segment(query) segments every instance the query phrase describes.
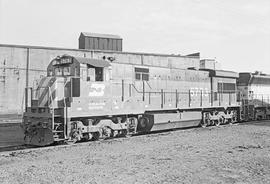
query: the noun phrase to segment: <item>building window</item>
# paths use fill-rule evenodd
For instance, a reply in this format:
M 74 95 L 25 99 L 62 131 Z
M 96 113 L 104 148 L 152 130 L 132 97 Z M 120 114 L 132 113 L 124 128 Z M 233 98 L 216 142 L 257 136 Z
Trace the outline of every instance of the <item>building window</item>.
M 149 81 L 149 74 L 144 74 L 143 72 L 142 76 L 142 80 Z
M 135 73 L 135 79 L 137 80 L 141 80 L 141 74 L 139 73 Z
M 149 81 L 149 69 L 145 68 L 135 68 L 135 79 L 138 80 Z

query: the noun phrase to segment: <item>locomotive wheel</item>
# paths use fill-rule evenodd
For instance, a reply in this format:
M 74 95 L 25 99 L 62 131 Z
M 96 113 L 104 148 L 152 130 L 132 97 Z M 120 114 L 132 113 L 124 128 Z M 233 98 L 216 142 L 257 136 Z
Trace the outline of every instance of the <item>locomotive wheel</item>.
M 202 128 L 206 128 L 207 127 L 207 123 L 206 123 L 202 120 L 200 124 L 200 125 Z
M 224 117 L 220 117 L 218 121 L 219 122 L 219 125 L 218 126 L 223 124 L 225 123 L 225 118 Z M 217 125 L 216 126 L 217 126 Z
M 73 129 L 71 133 L 71 134 L 70 138 L 66 141 L 68 145 L 69 144 L 74 144 L 80 140 L 81 140 L 80 137 L 80 132 L 75 129 Z
M 220 119 L 214 121 L 215 126 L 219 126 L 221 123 Z
M 69 145 L 72 145 L 76 143 L 78 140 L 77 138 L 73 138 L 68 140 L 65 142 Z
M 203 119 L 205 120 L 201 120 L 200 126 L 203 128 L 206 128 L 209 124 L 210 123 L 208 119 Z
M 84 141 L 88 141 L 93 139 L 93 133 L 86 133 L 84 134 L 83 135 L 83 139 Z
M 106 126 L 102 128 L 102 133 L 105 139 L 112 137 L 113 137 L 113 131 L 110 127 Z
M 139 126 L 142 128 L 146 128 L 147 124 L 149 120 L 146 118 L 143 117 L 139 119 Z
M 100 136 L 100 133 L 98 132 L 93 132 L 92 135 L 92 139 L 91 140 L 95 141 L 99 140 Z
M 90 133 L 86 133 L 84 134 L 83 135 L 83 140 L 86 141 L 91 139 L 91 134 Z
M 122 137 L 126 137 L 128 132 L 126 131 L 128 130 L 123 129 L 125 130 L 122 130 L 119 136 Z
M 204 112 L 202 118 L 201 123 L 200 121 L 200 125 L 202 128 L 206 128 L 207 126 L 211 125 L 212 122 L 211 121 L 209 117 L 209 112 Z

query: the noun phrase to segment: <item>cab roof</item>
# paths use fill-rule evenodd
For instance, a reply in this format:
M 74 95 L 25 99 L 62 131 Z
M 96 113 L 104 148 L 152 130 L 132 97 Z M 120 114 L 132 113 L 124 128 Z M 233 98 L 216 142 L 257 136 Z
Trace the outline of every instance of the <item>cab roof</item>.
M 82 57 L 73 57 L 73 59 L 82 64 L 88 64 L 95 67 L 108 67 L 112 65 L 107 61 L 99 59 L 88 58 Z
M 72 58 L 73 62 L 77 62 L 81 64 L 86 64 L 96 67 L 108 67 L 112 65 L 107 61 L 102 59 L 98 59 L 82 57 L 76 57 L 68 55 L 62 55 L 64 56 L 59 56 L 55 58 L 52 62 L 55 61 L 61 61 L 63 59 L 68 58 Z

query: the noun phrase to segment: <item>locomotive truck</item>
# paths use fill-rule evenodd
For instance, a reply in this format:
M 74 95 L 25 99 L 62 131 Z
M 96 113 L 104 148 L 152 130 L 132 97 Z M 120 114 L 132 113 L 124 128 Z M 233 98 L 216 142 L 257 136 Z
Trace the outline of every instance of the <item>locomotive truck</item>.
M 42 78 L 36 88 L 26 88 L 25 107 L 22 125 L 24 131 L 26 144 L 41 146 L 49 145 L 56 142 L 68 141 L 72 143 L 83 140 L 96 140 L 100 138 L 108 138 L 168 129 L 174 129 L 184 127 L 217 125 L 236 122 L 240 120 L 244 111 L 238 97 L 237 82 L 239 74 L 231 71 L 204 69 L 199 69 L 191 67 L 185 69 L 152 65 L 115 62 L 115 58 L 96 58 L 76 57 L 67 55 L 57 57 L 51 61 L 47 68 L 47 76 Z

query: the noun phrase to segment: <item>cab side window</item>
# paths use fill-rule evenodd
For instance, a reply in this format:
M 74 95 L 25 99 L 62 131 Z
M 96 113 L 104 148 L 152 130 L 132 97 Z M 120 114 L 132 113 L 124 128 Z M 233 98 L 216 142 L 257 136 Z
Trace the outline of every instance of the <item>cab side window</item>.
M 81 71 L 81 76 L 82 80 L 86 81 L 87 79 L 87 70 L 84 68 L 82 68 Z
M 58 76 L 62 76 L 62 68 L 58 67 L 56 67 L 54 71 L 55 71 L 55 75 Z
M 104 81 L 104 68 L 102 67 L 96 67 L 89 65 L 85 66 L 87 67 L 81 67 L 81 78 L 85 81 L 93 81 L 91 82 L 98 81 Z
M 96 76 L 95 77 L 96 81 L 103 81 L 103 68 L 98 67 L 96 68 L 95 69 Z
M 91 67 L 88 67 L 87 70 L 87 81 L 95 81 L 95 68 Z
M 71 75 L 70 68 L 71 67 L 64 67 L 63 70 L 63 75 L 66 76 Z

